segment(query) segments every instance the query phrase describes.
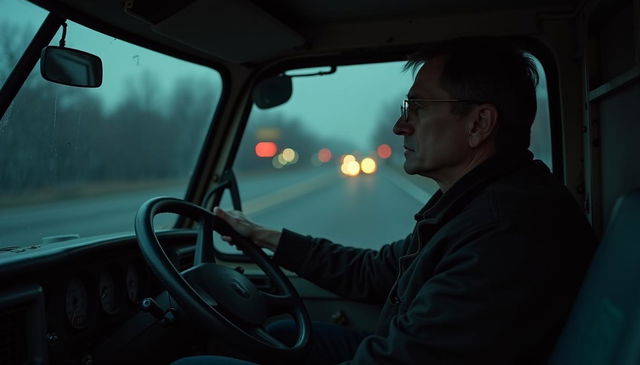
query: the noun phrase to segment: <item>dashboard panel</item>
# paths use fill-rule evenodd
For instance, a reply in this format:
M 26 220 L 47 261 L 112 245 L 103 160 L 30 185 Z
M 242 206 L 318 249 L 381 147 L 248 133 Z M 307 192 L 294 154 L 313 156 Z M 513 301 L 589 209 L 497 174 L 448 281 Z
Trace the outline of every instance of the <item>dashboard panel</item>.
M 127 336 L 137 336 L 136 330 L 142 331 L 151 326 L 157 326 L 157 320 L 147 313 L 141 312 L 140 303 L 144 298 L 158 296 L 165 290 L 149 270 L 140 253 L 135 236 L 129 234 L 105 236 L 87 239 L 78 239 L 21 250 L 0 253 L 0 319 L 4 325 L 0 333 L 0 364 L 78 364 L 101 363 L 100 359 L 107 355 L 112 356 L 116 346 L 125 351 L 131 351 L 124 342 Z M 167 255 L 181 271 L 193 264 L 193 244 L 196 238 L 196 231 L 188 230 L 161 231 L 158 235 Z M 125 327 L 128 332 L 123 334 Z

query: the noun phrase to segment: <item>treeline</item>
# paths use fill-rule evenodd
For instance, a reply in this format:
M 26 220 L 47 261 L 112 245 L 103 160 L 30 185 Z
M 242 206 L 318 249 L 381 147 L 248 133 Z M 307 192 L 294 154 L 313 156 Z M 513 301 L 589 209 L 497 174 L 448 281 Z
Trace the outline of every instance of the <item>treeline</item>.
M 93 182 L 136 181 L 147 179 L 163 179 L 188 177 L 199 149 L 193 146 L 202 144 L 219 93 L 209 84 L 198 80 L 184 79 L 178 81 L 167 98 L 162 100 L 165 109 L 144 101 L 156 90 L 148 89 L 143 93 L 131 87 L 120 103 L 111 110 L 107 111 L 102 100 L 84 90 L 49 83 L 40 79 L 39 75 L 34 75 L 20 92 L 0 123 L 0 187 L 4 193 L 8 191 L 26 191 L 54 186 L 60 188 Z

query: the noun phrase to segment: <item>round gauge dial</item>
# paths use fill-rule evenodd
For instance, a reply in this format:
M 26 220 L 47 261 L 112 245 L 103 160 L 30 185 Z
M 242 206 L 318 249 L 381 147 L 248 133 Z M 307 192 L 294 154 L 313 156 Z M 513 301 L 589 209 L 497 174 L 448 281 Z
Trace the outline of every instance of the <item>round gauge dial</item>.
M 70 324 L 73 328 L 80 329 L 87 327 L 88 311 L 88 298 L 86 289 L 84 283 L 79 278 L 75 277 L 70 280 L 68 284 L 67 283 L 65 309 L 67 318 Z
M 139 295 L 139 276 L 137 270 L 133 264 L 129 264 L 126 271 L 126 278 L 125 276 L 126 283 L 126 287 L 128 299 L 133 303 L 137 303 Z
M 115 283 L 113 277 L 110 273 L 105 271 L 100 274 L 98 282 L 98 287 L 99 301 L 102 308 L 107 314 L 113 314 L 117 313 L 118 309 L 116 295 Z

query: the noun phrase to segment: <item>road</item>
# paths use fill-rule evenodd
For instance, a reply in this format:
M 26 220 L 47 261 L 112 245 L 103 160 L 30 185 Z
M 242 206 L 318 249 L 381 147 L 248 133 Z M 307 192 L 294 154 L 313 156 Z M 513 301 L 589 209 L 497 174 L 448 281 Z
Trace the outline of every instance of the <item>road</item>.
M 424 203 L 430 195 L 417 187 L 395 170 L 383 166 L 376 174 L 347 177 L 340 175 L 334 167 L 330 167 L 296 171 L 284 171 L 269 175 L 237 176 L 245 213 L 258 223 L 275 228 L 287 228 L 301 233 L 330 238 L 334 241 L 360 247 L 378 247 L 383 244 L 402 237 L 410 232 L 414 222 L 413 215 Z M 5 209 L 0 211 L 0 246 L 38 244 L 42 237 L 69 234 L 84 236 L 133 231 L 133 221 L 138 207 L 147 199 L 157 196 L 183 197 L 183 189 L 173 187 L 95 197 Z M 170 227 L 176 216 L 167 215 L 157 217 L 155 224 L 159 227 Z M 232 253 L 226 244 L 222 243 L 221 248 Z M 221 206 L 229 207 L 230 203 L 224 199 Z

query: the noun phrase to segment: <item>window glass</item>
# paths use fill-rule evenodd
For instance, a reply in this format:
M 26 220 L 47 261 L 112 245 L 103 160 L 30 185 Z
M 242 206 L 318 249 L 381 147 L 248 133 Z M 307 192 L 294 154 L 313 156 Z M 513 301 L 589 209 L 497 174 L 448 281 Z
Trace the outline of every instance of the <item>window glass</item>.
M 536 159 L 540 159 L 551 169 L 553 168 L 552 161 L 552 152 L 550 124 L 547 82 L 546 75 L 542 66 L 538 59 L 531 55 L 529 55 L 533 60 L 539 75 L 539 81 L 536 89 L 537 103 L 537 111 L 531 131 L 531 138 L 530 149 L 533 153 Z
M 0 56 L 0 85 L 4 84 L 12 70 L 27 47 L 30 41 L 37 31 L 42 22 L 48 14 L 48 12 L 24 0 L 0 0 Z
M 234 166 L 237 176 L 245 214 L 258 223 L 275 229 L 286 228 L 305 234 L 328 238 L 336 242 L 358 247 L 374 248 L 404 237 L 411 232 L 415 222 L 414 215 L 438 188 L 432 180 L 406 174 L 403 169 L 404 158 L 402 137 L 393 134 L 392 128 L 399 115 L 401 103 L 413 82 L 413 73 L 403 71 L 404 62 L 385 63 L 339 67 L 335 74 L 323 76 L 293 78 L 293 95 L 285 105 L 266 110 L 253 108 Z M 546 88 L 542 68 L 538 95 L 539 107 L 534 126 L 532 149 L 536 156 L 549 164 L 551 155 Z M 227 253 L 238 253 L 234 248 L 217 240 L 217 248 Z M 229 209 L 231 204 L 227 196 L 220 205 Z M 344 163 L 346 155 L 352 155 L 356 163 Z
M 40 243 L 43 237 L 62 235 L 95 235 L 116 232 L 132 232 L 136 209 L 149 198 L 161 195 L 183 197 L 221 92 L 221 79 L 217 71 L 154 52 L 93 31 L 69 21 L 65 46 L 93 53 L 103 59 L 103 85 L 98 88 L 78 88 L 46 82 L 40 75 L 38 63 L 0 123 L 0 246 Z M 156 219 L 157 227 L 169 227 L 174 224 L 175 216 L 163 216 Z M 61 36 L 61 30 L 50 43 L 57 46 Z

